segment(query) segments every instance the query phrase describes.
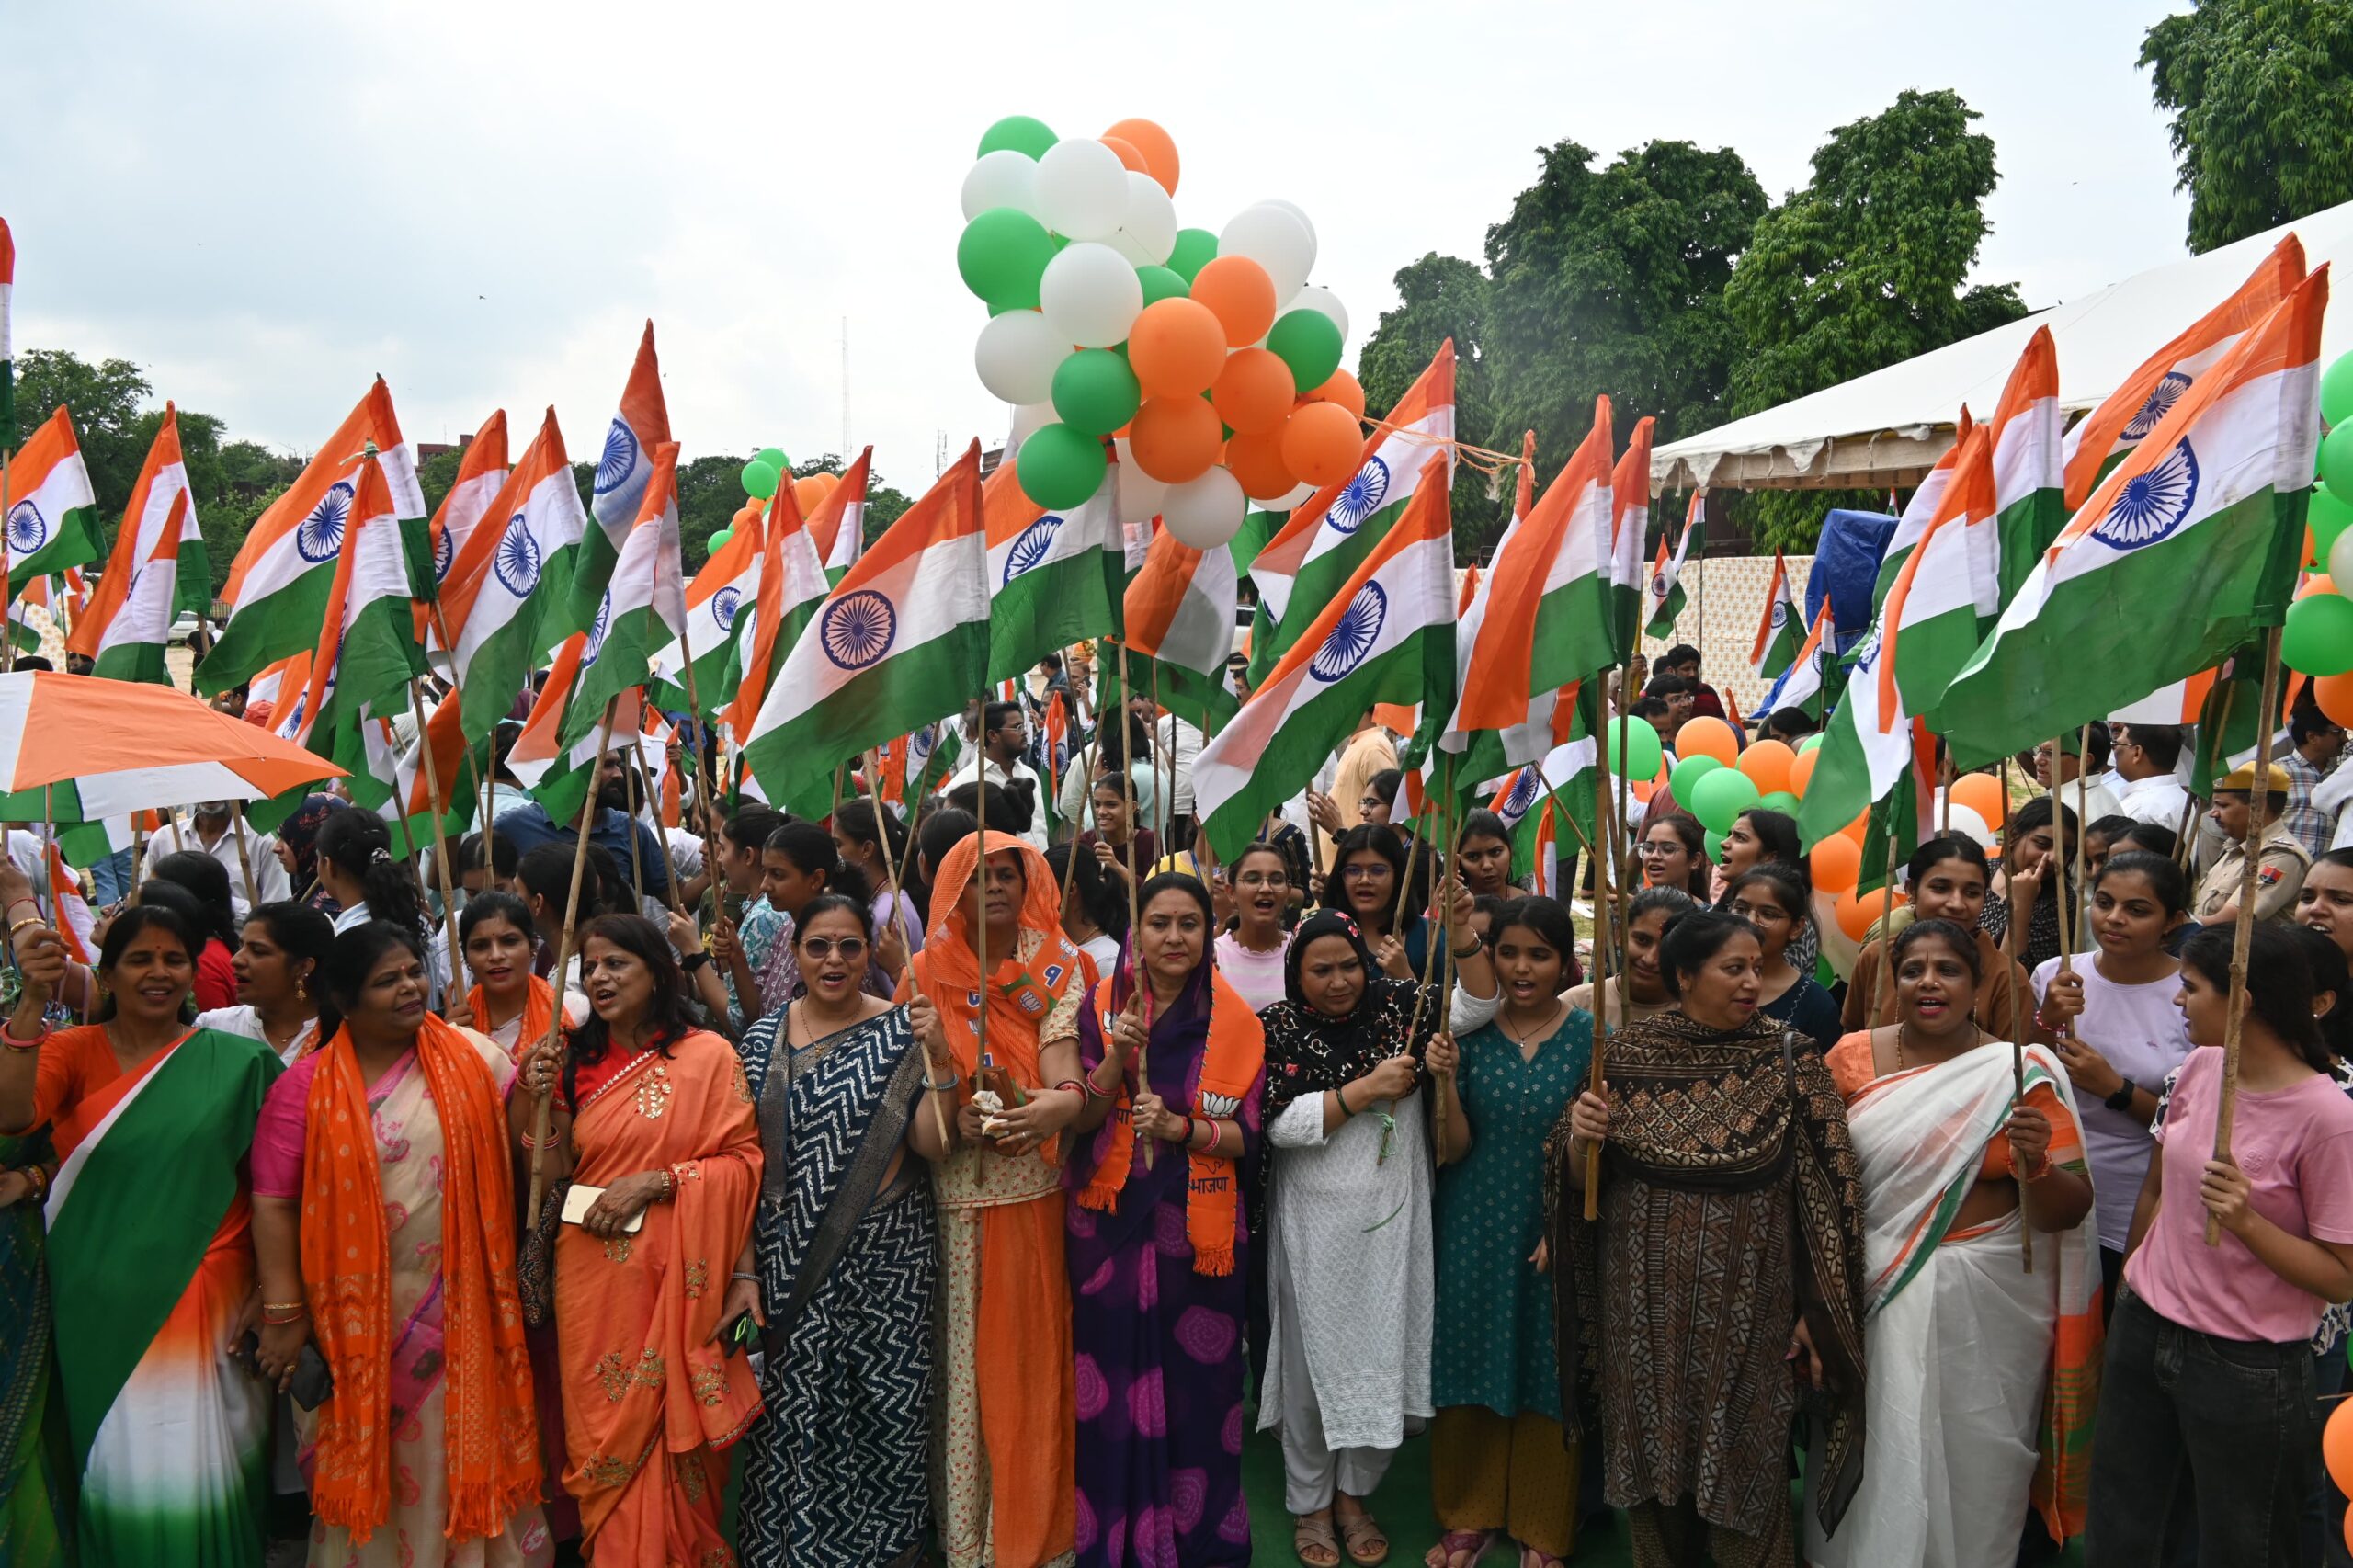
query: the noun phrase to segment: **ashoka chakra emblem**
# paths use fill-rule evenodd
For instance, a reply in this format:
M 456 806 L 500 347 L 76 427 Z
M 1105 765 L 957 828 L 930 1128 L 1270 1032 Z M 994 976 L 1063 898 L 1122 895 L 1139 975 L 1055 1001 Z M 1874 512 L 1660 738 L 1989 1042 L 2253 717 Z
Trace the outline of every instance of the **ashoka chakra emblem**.
M 541 566 L 540 549 L 528 528 L 525 513 L 515 513 L 502 533 L 493 563 L 494 572 L 502 586 L 518 600 L 529 596 L 540 580 Z
M 437 582 L 445 581 L 454 559 L 456 545 L 452 531 L 446 525 L 440 531 L 434 543 L 434 569 Z
M 1065 520 L 1059 515 L 1048 514 L 1039 517 L 1016 537 L 1008 550 L 1002 583 L 1008 585 L 1017 577 L 1040 563 L 1049 553 L 1053 539 Z
M 640 449 L 639 443 L 633 432 L 622 418 L 616 416 L 609 428 L 598 463 L 594 483 L 594 494 L 601 496 L 618 488 L 635 470 Z
M 1656 574 L 1652 577 L 1649 587 L 1649 591 L 1652 597 L 1662 601 L 1668 596 L 1669 585 L 1665 574 Z
M 1357 669 L 1371 653 L 1386 617 L 1386 594 L 1377 582 L 1368 581 L 1361 586 L 1311 661 L 1310 674 L 1324 683 L 1336 682 Z
M 710 602 L 710 611 L 713 620 L 722 631 L 731 630 L 735 619 L 742 597 L 740 590 L 732 585 L 721 587 L 713 596 Z
M 1790 601 L 1785 598 L 1777 598 L 1774 602 L 1770 616 L 1770 625 L 1777 631 L 1786 626 L 1790 614 Z
M 879 592 L 859 589 L 828 605 L 820 618 L 820 644 L 829 659 L 843 670 L 857 671 L 875 664 L 888 652 L 896 634 L 896 613 L 891 602 Z
M 2168 371 L 2156 384 L 2141 408 L 2121 432 L 2122 439 L 2137 441 L 2148 436 L 2191 386 L 2190 378 L 2178 371 Z
M 2137 549 L 2160 540 L 2174 531 L 2186 520 L 2197 493 L 2200 471 L 2194 452 L 2185 437 L 2158 462 L 2126 483 L 2118 494 L 2108 516 L 2092 530 L 2095 538 L 2119 550 Z
M 7 547 L 11 553 L 19 557 L 30 555 L 47 541 L 50 532 L 48 522 L 33 501 L 27 500 L 17 504 L 7 514 L 6 530 Z
M 609 588 L 601 599 L 596 618 L 586 635 L 582 658 L 583 667 L 594 663 L 598 656 L 610 626 L 611 613 L 611 601 Z
M 295 543 L 299 555 L 315 564 L 335 557 L 355 496 L 354 487 L 348 481 L 337 481 L 331 486 L 308 516 L 296 527 Z M 14 518 L 10 523 L 13 539 Z
M 908 737 L 907 747 L 908 767 L 911 774 L 918 776 L 934 749 L 935 735 L 932 726 L 926 726 L 915 732 Z
M 1328 510 L 1326 522 L 1339 533 L 1351 534 L 1381 505 L 1390 484 L 1390 469 L 1378 456 L 1369 459 L 1359 472 L 1343 488 Z
M 1538 790 L 1538 768 L 1523 768 L 1507 796 L 1497 805 L 1497 814 L 1508 821 L 1516 821 L 1526 812 L 1535 801 Z

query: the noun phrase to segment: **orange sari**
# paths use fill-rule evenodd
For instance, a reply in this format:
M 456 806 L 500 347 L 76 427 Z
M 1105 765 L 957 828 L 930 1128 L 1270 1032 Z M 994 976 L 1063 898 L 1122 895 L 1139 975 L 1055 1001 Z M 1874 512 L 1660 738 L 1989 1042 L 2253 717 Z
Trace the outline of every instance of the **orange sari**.
M 725 1564 L 733 1561 L 721 1534 L 720 1509 L 730 1448 L 759 1412 L 759 1395 L 745 1358 L 725 1358 L 711 1341 L 732 1270 L 750 1233 L 763 1159 L 751 1097 L 735 1052 L 721 1036 L 699 1030 L 676 1043 L 669 1057 L 645 1051 L 586 1091 L 572 1127 L 576 1182 L 604 1187 L 642 1171 L 668 1169 L 677 1180 L 674 1200 L 648 1205 L 639 1232 L 606 1241 L 567 1223 L 557 1244 L 556 1310 L 568 1455 L 565 1485 L 580 1504 L 585 1549 L 592 1561 L 618 1564 Z

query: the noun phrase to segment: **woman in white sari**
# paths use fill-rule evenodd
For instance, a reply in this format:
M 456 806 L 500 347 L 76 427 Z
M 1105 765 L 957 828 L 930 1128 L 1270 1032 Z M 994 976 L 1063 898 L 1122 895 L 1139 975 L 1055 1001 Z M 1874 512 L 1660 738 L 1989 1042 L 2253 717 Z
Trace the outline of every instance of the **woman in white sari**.
M 1845 1036 L 1827 1057 L 1861 1165 L 1864 1196 L 1869 1396 L 1862 1482 L 1835 1537 L 1824 1538 L 1809 1508 L 1805 1560 L 1816 1568 L 1905 1562 L 1929 1568 L 2006 1568 L 2015 1561 L 2029 1501 L 2055 1540 L 2081 1533 L 2100 1352 L 2099 1268 L 2092 1233 L 2083 1227 L 2093 1199 L 2075 1101 L 2063 1064 L 2047 1047 L 1996 1041 L 1975 1022 L 1980 956 L 1972 937 L 1946 920 L 1920 920 L 1894 940 L 1896 1024 Z M 2020 1226 L 2035 1238 L 2030 1273 Z

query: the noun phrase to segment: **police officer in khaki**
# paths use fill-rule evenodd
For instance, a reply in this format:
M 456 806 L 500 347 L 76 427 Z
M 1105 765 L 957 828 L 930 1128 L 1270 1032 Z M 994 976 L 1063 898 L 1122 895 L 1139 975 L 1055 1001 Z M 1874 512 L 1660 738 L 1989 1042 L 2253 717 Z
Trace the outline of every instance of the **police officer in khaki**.
M 2253 763 L 2238 767 L 2216 783 L 2210 815 L 2228 843 L 2200 883 L 2193 913 L 2201 925 L 2224 925 L 2235 922 L 2250 844 L 2257 846 L 2254 913 L 2259 920 L 2287 921 L 2313 857 L 2279 820 L 2292 784 L 2287 770 L 2272 764 L 2263 788 L 2258 789 Z

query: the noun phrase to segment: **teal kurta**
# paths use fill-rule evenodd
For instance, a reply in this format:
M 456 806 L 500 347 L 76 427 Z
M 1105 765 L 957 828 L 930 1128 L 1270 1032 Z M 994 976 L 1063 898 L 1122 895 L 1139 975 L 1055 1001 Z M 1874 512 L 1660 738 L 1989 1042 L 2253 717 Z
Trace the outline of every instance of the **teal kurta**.
M 1594 1021 L 1587 1012 L 1571 1009 L 1561 1027 L 1525 1059 L 1518 1043 L 1493 1022 L 1461 1039 L 1457 1086 L 1473 1143 L 1468 1157 L 1438 1173 L 1436 1203 L 1437 1301 L 1432 1362 L 1435 1406 L 1480 1405 L 1507 1417 L 1524 1411 L 1561 1419 L 1552 1284 L 1529 1260 L 1543 1235 L 1544 1141 L 1586 1081 L 1591 1057 Z

